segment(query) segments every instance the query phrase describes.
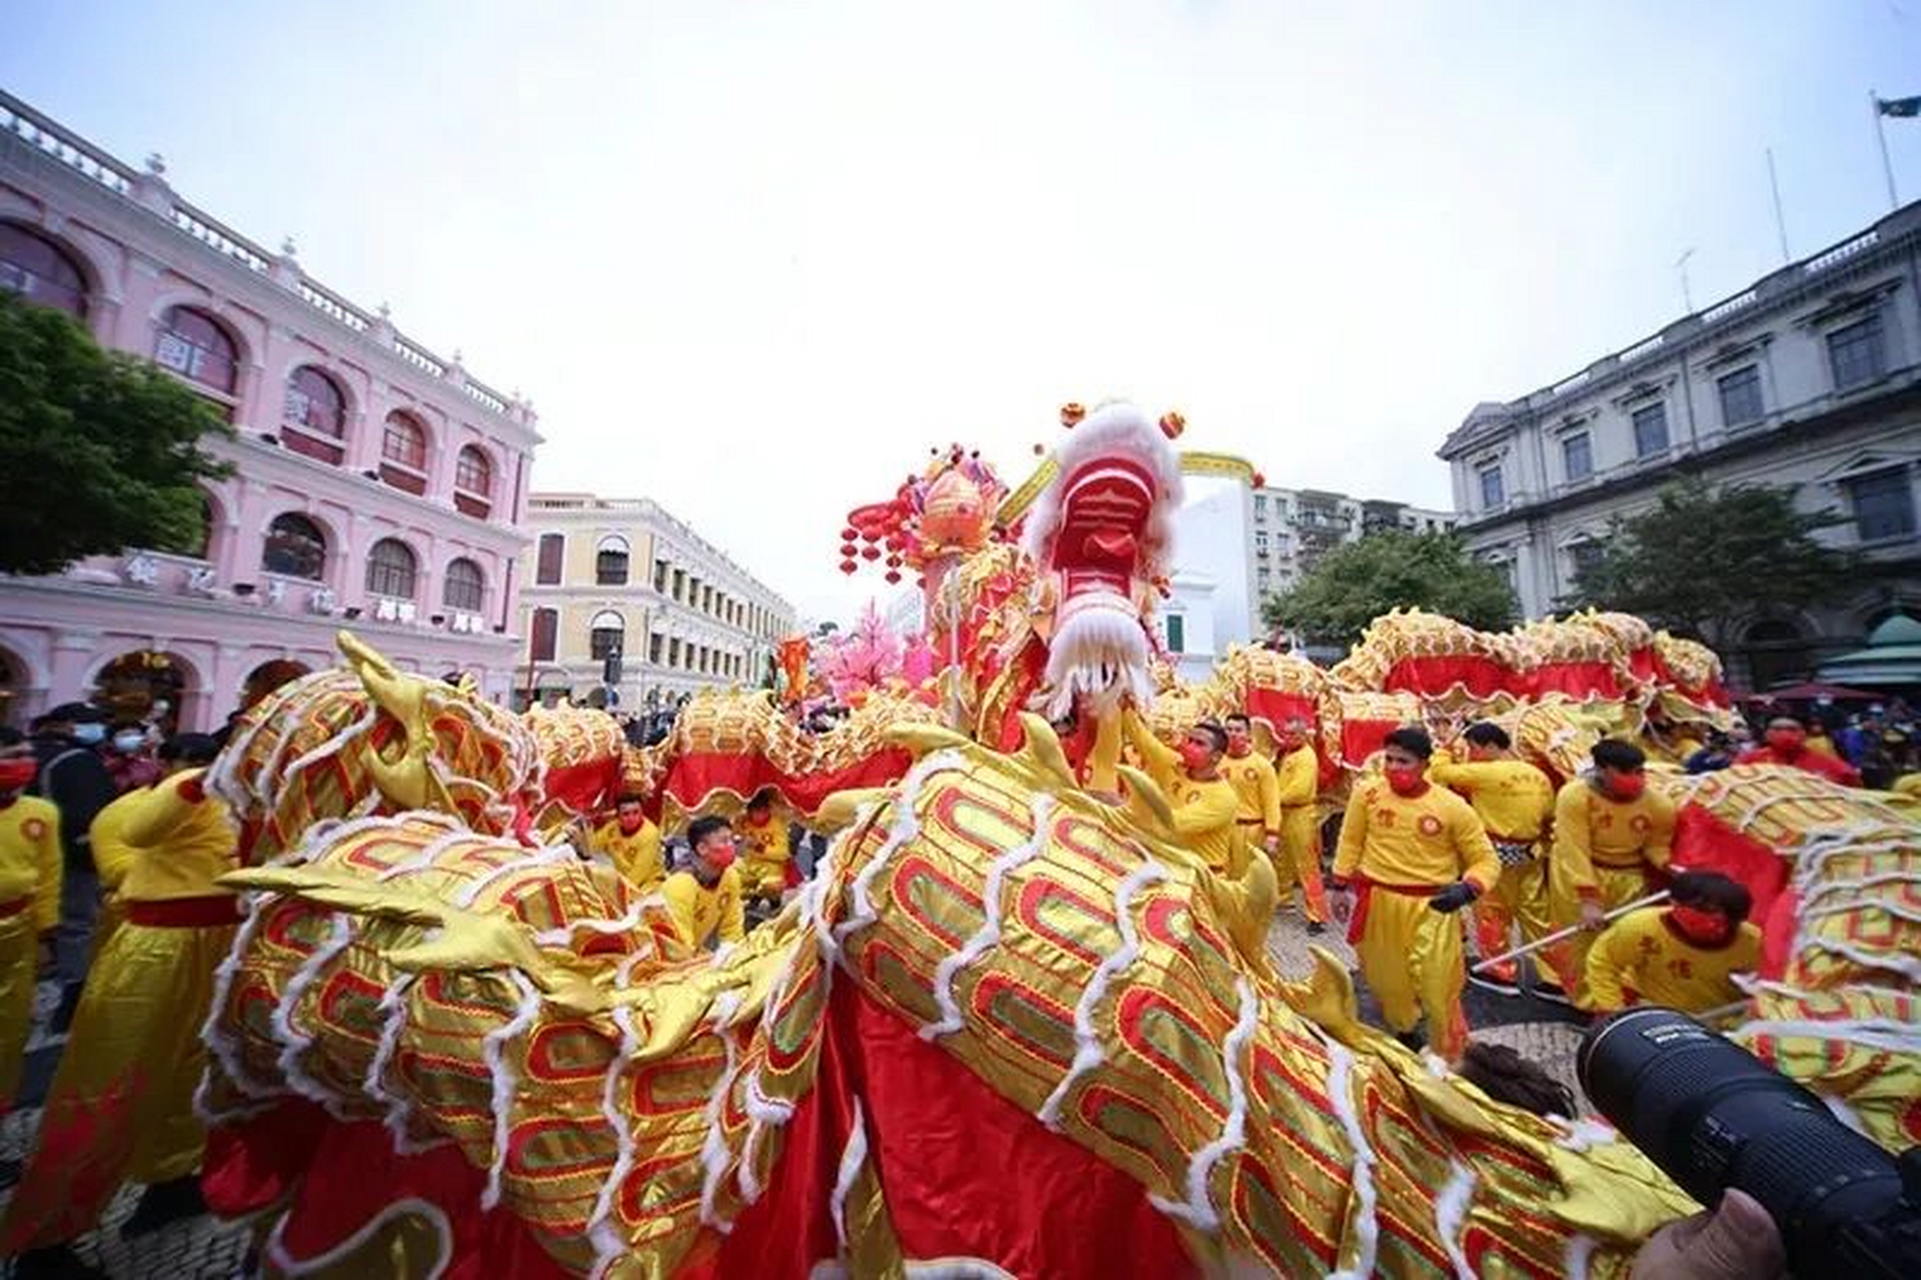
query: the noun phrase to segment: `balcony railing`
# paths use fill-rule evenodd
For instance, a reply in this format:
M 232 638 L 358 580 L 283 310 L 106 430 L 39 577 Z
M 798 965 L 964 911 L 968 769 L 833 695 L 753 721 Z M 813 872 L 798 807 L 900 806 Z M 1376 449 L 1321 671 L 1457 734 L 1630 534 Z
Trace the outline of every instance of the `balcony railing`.
M 133 168 L 9 94 L 0 91 L 0 135 L 8 136 L 121 197 L 133 200 L 143 180 L 159 186 L 160 169 L 157 158 L 149 162 L 151 175 L 140 175 Z M 267 249 L 169 192 L 168 207 L 162 216 L 183 233 L 225 257 L 263 276 L 271 274 L 278 258 Z M 372 316 L 331 291 L 303 279 L 291 291 L 321 315 L 354 333 L 365 334 L 376 325 Z M 437 378 L 444 378 L 449 364 L 417 344 L 395 334 L 392 347 L 401 358 Z M 470 399 L 495 414 L 509 416 L 516 406 L 505 397 L 469 377 L 461 388 Z

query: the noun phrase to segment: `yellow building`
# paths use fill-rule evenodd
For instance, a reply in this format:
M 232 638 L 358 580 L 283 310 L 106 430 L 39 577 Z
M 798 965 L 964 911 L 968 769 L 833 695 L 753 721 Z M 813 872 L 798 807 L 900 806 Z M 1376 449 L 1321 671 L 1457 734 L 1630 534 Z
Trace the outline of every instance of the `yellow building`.
M 620 654 L 617 708 L 637 712 L 667 707 L 704 686 L 758 685 L 779 640 L 797 627 L 794 608 L 684 523 L 649 499 L 608 499 L 577 493 L 531 494 L 524 526 L 536 541 L 515 569 L 521 585 L 520 624 L 526 642 L 513 703 L 523 708 L 534 697 L 551 703 L 564 695 L 582 703 L 600 704 L 609 654 Z

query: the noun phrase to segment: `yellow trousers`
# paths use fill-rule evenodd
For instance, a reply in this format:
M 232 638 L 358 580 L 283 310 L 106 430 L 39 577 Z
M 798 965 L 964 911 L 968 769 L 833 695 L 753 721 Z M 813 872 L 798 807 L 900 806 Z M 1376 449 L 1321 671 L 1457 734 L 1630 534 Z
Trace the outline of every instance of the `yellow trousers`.
M 1311 922 L 1326 922 L 1327 906 L 1320 861 L 1320 836 L 1315 805 L 1285 807 L 1282 812 L 1281 850 L 1271 859 L 1276 876 L 1278 901 L 1282 905 L 1293 905 L 1296 882 L 1302 887 L 1305 918 Z
M 30 1035 L 38 962 L 38 945 L 30 907 L 0 919 L 0 1116 L 10 1111 L 21 1082 L 26 1044 Z
M 199 1168 L 205 1132 L 193 1109 L 193 1097 L 206 1061 L 201 1033 L 211 1002 L 215 968 L 231 949 L 235 925 L 153 926 L 128 920 L 115 929 L 93 962 L 47 1099 L 35 1145 L 7 1213 L 0 1254 L 68 1241 L 92 1228 L 123 1181 L 151 1184 L 188 1176 Z
M 1546 949 L 1546 956 L 1564 991 L 1581 1007 L 1585 996 L 1585 971 L 1587 955 L 1598 933 L 1584 932 Z M 1599 900 L 1604 911 L 1611 911 L 1651 893 L 1645 863 L 1631 868 L 1617 868 L 1595 865 L 1595 871 L 1600 893 Z M 1555 884 L 1551 898 L 1552 918 L 1555 928 L 1564 928 L 1580 922 L 1579 898 Z
M 1537 858 L 1514 866 L 1504 866 L 1497 883 L 1473 905 L 1476 941 L 1481 957 L 1487 958 L 1502 954 L 1517 945 L 1512 939 L 1515 923 L 1520 923 L 1520 943 L 1530 943 L 1550 932 L 1546 869 L 1542 861 Z
M 1369 888 L 1362 927 L 1356 946 L 1363 976 L 1381 1005 L 1390 1029 L 1398 1033 L 1412 1030 L 1425 1012 L 1428 1044 L 1436 1052 L 1452 1061 L 1464 1050 L 1468 1028 L 1459 1002 L 1465 981 L 1461 923 L 1456 916 L 1431 910 L 1425 897 Z

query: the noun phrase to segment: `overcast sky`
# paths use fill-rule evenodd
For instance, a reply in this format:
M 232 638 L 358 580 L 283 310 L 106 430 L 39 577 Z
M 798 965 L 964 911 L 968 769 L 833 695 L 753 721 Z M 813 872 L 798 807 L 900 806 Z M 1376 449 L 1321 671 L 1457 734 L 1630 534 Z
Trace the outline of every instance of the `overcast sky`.
M 1763 150 L 1774 147 L 1792 253 L 1801 258 L 1869 223 L 1889 208 L 1866 95 L 1921 95 L 1921 0 L 1608 3 L 1139 2 L 426 3 L 8 0 L 0 26 L 0 84 L 130 161 L 162 151 L 177 191 L 266 245 L 292 233 L 310 274 L 366 307 L 388 300 L 402 329 L 498 388 L 532 395 L 545 433 L 536 484 L 659 499 L 808 612 L 847 618 L 879 581 L 836 572 L 840 513 L 889 489 L 935 442 L 968 441 L 1018 478 L 1066 401 L 1122 396 L 1187 413 L 1191 446 L 1243 453 L 1279 483 L 1450 506 L 1447 471 L 1432 451 L 1475 401 L 1521 395 L 1643 337 L 1683 312 L 1676 260 L 1687 249 L 1694 302 L 1703 307 L 1781 263 Z M 1921 197 L 1921 121 L 1886 122 L 1904 197 Z

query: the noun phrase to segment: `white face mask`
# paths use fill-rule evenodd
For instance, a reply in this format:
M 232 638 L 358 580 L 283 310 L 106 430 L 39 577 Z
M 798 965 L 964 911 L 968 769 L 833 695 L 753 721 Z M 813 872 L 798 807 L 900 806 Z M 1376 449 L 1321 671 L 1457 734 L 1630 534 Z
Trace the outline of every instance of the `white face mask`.
M 145 735 L 137 733 L 124 733 L 115 736 L 113 743 L 116 750 L 123 754 L 131 754 L 139 750 L 146 743 Z
M 106 730 L 104 725 L 96 723 L 83 723 L 75 726 L 73 731 L 74 741 L 84 745 L 94 745 L 103 741 L 106 735 Z

